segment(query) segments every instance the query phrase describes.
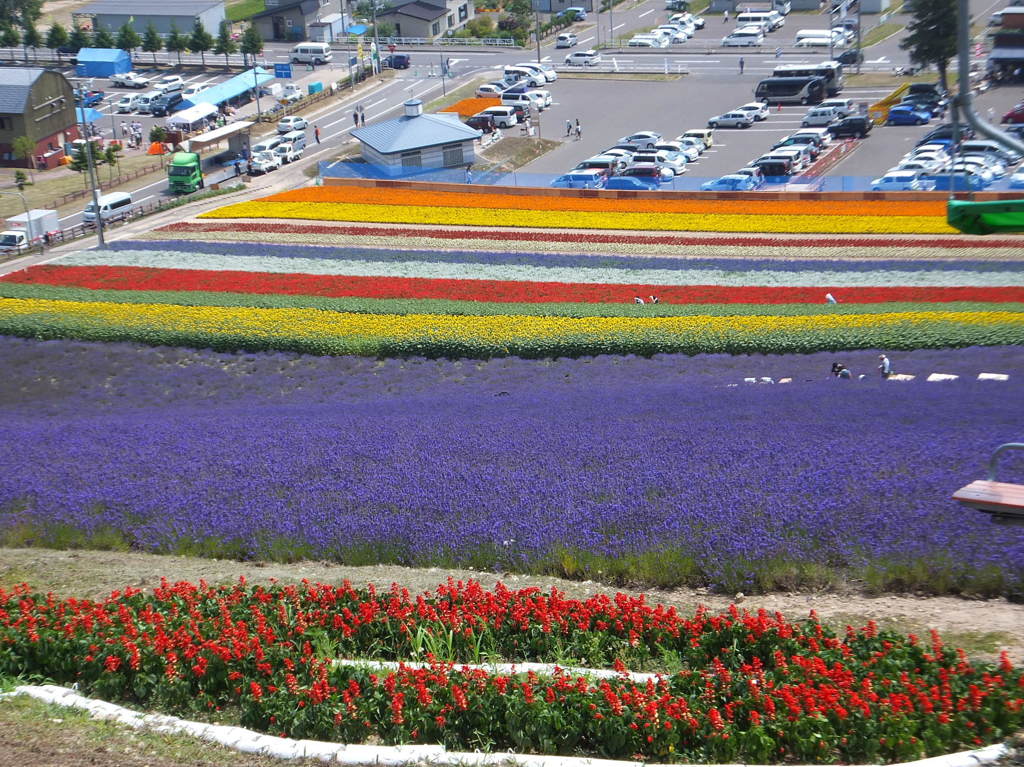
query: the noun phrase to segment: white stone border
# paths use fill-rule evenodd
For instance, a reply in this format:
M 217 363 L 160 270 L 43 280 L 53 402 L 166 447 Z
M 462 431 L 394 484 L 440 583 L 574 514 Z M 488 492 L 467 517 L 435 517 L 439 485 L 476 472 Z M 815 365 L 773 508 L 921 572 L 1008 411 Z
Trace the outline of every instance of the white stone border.
M 554 756 L 524 755 L 512 753 L 451 752 L 439 745 L 367 746 L 275 737 L 237 727 L 202 723 L 159 714 L 145 714 L 103 701 L 79 695 L 75 690 L 55 685 L 25 686 L 0 694 L 0 700 L 18 695 L 26 695 L 50 704 L 86 710 L 96 719 L 113 721 L 135 729 L 150 729 L 156 732 L 187 735 L 243 752 L 283 759 L 311 758 L 353 766 L 378 765 L 389 767 L 423 764 L 457 767 L 493 767 L 510 764 L 526 767 L 640 767 L 641 762 Z M 886 766 L 891 767 L 976 767 L 994 762 L 1008 752 L 1005 745 L 997 744 L 981 749 Z M 650 764 L 646 767 L 756 767 L 751 765 L 671 765 Z M 858 767 L 882 767 L 878 765 L 862 765 Z

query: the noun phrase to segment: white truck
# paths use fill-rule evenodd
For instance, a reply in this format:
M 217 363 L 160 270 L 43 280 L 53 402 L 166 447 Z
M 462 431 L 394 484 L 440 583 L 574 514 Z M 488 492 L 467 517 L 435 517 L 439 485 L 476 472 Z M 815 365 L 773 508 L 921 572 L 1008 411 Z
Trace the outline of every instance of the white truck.
M 142 89 L 149 87 L 151 81 L 147 78 L 141 76 L 134 72 L 128 72 L 126 73 L 110 75 L 111 84 L 115 86 Z
M 60 225 L 56 210 L 34 209 L 24 214 L 11 217 L 6 220 L 6 229 L 0 233 L 0 253 L 20 253 L 28 250 L 36 244 L 44 240 L 47 234 L 59 231 Z

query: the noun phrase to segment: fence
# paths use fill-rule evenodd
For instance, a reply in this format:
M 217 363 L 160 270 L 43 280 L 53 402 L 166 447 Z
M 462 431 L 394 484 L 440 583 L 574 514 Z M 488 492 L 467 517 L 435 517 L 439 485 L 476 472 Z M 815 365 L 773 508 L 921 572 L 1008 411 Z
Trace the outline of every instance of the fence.
M 443 37 L 434 39 L 413 37 L 381 37 L 379 42 L 383 45 L 412 46 L 435 45 L 439 46 L 500 47 L 517 47 L 515 40 L 510 38 L 451 38 Z
M 116 179 L 100 182 L 98 188 L 102 191 L 113 188 L 121 184 L 161 169 L 163 165 L 158 162 L 123 174 L 119 172 Z M 92 194 L 91 187 L 71 192 L 56 198 L 44 207 L 54 209 L 58 209 L 69 202 Z M 100 174 L 99 167 L 95 173 Z

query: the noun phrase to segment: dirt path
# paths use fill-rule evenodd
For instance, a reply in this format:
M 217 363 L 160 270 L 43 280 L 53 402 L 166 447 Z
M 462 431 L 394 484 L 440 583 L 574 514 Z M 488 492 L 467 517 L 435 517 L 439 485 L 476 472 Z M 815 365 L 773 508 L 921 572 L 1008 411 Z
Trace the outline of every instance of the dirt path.
M 72 13 L 80 10 L 92 0 L 50 0 L 43 4 L 39 25 L 48 29 L 55 21 L 70 29 L 72 18 Z
M 464 570 L 417 569 L 388 566 L 350 567 L 321 562 L 304 562 L 289 565 L 164 556 L 125 552 L 57 551 L 38 549 L 0 549 L 0 587 L 24 581 L 41 590 L 51 590 L 62 596 L 101 597 L 127 585 L 143 589 L 158 585 L 162 575 L 171 580 L 233 582 L 243 575 L 252 582 L 308 580 L 335 583 L 347 579 L 358 585 L 370 582 L 386 586 L 395 581 L 415 592 L 430 589 L 450 576 L 457 579 L 476 579 L 490 587 L 500 579 L 512 587 L 538 586 L 544 589 L 554 586 L 572 596 L 586 596 L 598 591 L 617 590 L 591 582 L 576 582 L 552 578 L 486 573 Z M 948 645 L 962 646 L 975 657 L 993 658 L 1004 648 L 1016 663 L 1024 663 L 1024 606 L 1001 599 L 983 600 L 905 595 L 867 595 L 853 591 L 842 593 L 779 593 L 747 597 L 710 594 L 703 590 L 677 589 L 669 591 L 645 591 L 650 601 L 670 604 L 690 613 L 700 602 L 718 611 L 737 601 L 744 609 L 780 611 L 790 619 L 803 618 L 813 608 L 824 621 L 837 626 L 861 625 L 873 619 L 883 626 L 924 635 L 930 627 L 939 630 Z

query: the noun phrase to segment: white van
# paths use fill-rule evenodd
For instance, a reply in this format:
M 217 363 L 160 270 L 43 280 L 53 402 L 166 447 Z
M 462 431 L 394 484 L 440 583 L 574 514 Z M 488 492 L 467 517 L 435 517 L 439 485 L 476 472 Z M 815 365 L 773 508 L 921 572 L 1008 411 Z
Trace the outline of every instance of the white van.
M 749 24 L 767 23 L 766 31 L 774 31 L 785 25 L 785 18 L 777 11 L 749 11 L 741 13 L 736 16 L 736 21 L 737 25 L 741 26 Z
M 104 222 L 122 219 L 130 215 L 133 201 L 131 194 L 122 192 L 117 192 L 98 197 L 100 216 Z M 96 220 L 96 206 L 91 201 L 83 211 L 83 221 L 88 224 L 93 224 Z
M 556 81 L 558 77 L 557 73 L 551 65 L 543 63 L 519 63 L 514 66 L 527 69 L 545 77 L 546 82 L 552 82 Z
M 835 107 L 823 107 L 819 106 L 808 111 L 803 118 L 801 124 L 802 127 L 818 127 L 832 125 L 838 118 Z
M 478 114 L 485 115 L 489 115 L 497 126 L 501 128 L 509 128 L 518 124 L 518 118 L 514 107 L 510 106 L 496 106 L 489 107 Z
M 795 47 L 822 47 L 837 46 L 841 45 L 843 41 L 839 39 L 840 35 L 832 30 L 808 29 L 810 30 L 799 30 L 796 35 L 794 43 Z
M 511 82 L 519 82 L 525 80 L 528 85 L 532 87 L 539 87 L 547 83 L 547 79 L 545 75 L 519 66 L 505 66 L 503 75 L 505 80 Z
M 315 65 L 320 65 L 331 61 L 334 56 L 330 47 L 327 43 L 311 42 L 305 42 L 297 45 L 291 51 L 291 61 L 294 63 L 311 63 Z
M 117 113 L 130 113 L 136 111 L 141 97 L 139 94 L 125 94 L 120 98 L 116 104 Z
M 151 105 L 153 101 L 163 96 L 163 92 L 158 90 L 150 91 L 138 97 L 138 101 L 135 109 L 141 114 L 148 114 L 151 110 Z
M 295 152 L 300 152 L 306 148 L 307 144 L 306 133 L 302 130 L 293 130 L 280 136 L 281 144 L 291 144 Z
M 258 143 L 252 146 L 250 151 L 252 155 L 265 151 L 272 152 L 281 144 L 283 140 L 281 136 L 272 136 L 262 140 Z

